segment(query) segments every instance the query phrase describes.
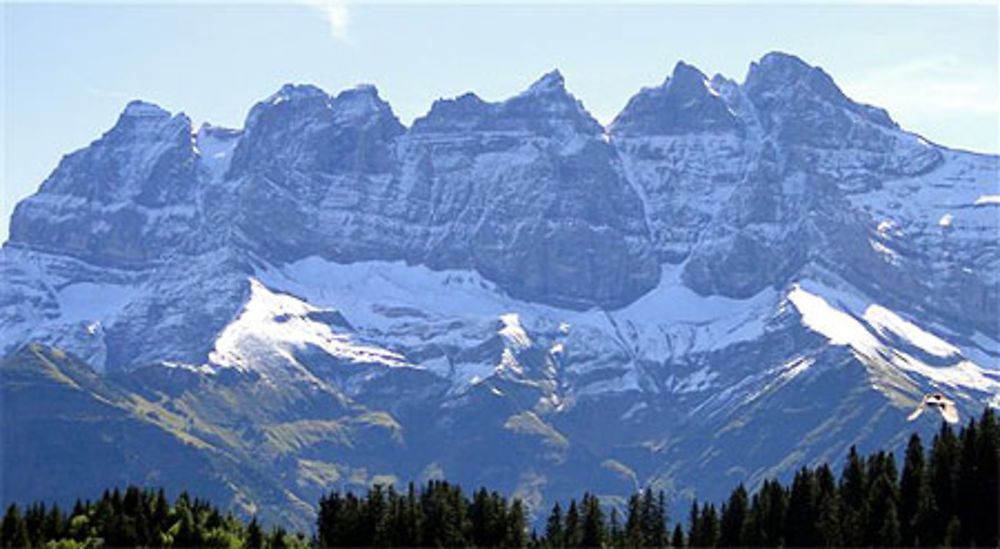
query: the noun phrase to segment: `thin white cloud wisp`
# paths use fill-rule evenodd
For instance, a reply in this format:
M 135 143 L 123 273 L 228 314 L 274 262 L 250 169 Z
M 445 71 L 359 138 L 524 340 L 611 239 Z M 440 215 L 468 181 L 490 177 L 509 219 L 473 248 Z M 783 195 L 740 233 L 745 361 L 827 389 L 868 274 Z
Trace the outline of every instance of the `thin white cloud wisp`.
M 328 25 L 330 34 L 334 39 L 342 42 L 349 43 L 350 41 L 349 32 L 350 12 L 348 4 L 345 0 L 306 0 L 305 5 L 320 14 L 326 21 Z

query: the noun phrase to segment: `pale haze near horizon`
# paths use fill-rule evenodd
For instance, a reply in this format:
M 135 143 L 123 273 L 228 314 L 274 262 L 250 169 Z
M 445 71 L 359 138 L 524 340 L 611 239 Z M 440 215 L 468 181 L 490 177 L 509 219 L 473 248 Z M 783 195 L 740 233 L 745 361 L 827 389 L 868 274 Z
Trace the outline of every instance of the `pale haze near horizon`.
M 425 114 L 434 100 L 471 91 L 495 102 L 516 94 L 544 73 L 558 67 L 569 90 L 605 125 L 641 87 L 661 84 L 679 59 L 695 65 L 710 76 L 719 73 L 742 82 L 750 63 L 770 51 L 787 51 L 825 69 L 852 99 L 886 108 L 903 128 L 946 146 L 996 154 L 1000 148 L 1000 72 L 998 68 L 998 10 L 997 6 L 855 5 L 645 5 L 351 4 L 309 2 L 281 5 L 109 4 L 3 4 L 3 153 L 0 240 L 7 240 L 9 217 L 17 201 L 35 192 L 62 156 L 87 145 L 112 126 L 129 99 L 143 99 L 189 115 L 196 127 L 204 122 L 239 128 L 249 108 L 288 82 L 314 84 L 331 93 L 362 83 L 373 83 L 405 124 Z

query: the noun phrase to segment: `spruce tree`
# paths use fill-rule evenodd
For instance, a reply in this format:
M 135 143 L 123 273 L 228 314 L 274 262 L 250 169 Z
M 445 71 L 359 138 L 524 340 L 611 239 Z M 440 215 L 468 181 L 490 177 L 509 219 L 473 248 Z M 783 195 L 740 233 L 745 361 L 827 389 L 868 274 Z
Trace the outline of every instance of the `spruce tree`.
M 976 501 L 973 515 L 975 532 L 971 540 L 978 546 L 1000 547 L 1000 534 L 997 529 L 1000 525 L 1000 498 L 996 495 L 1000 493 L 1000 482 L 998 478 L 1000 466 L 1000 429 L 994 409 L 986 406 L 981 416 L 979 424 L 979 443 L 976 453 L 977 467 L 976 471 L 978 491 L 972 501 Z
M 815 547 L 821 543 L 817 530 L 817 489 L 813 473 L 808 469 L 804 467 L 795 473 L 790 491 L 784 529 L 786 542 L 789 547 Z
M 901 544 L 907 546 L 913 546 L 916 539 L 916 526 L 915 522 L 918 507 L 926 489 L 924 470 L 924 449 L 919 435 L 915 433 L 910 437 L 905 454 L 903 469 L 900 481 L 900 496 L 898 508 L 901 539 Z
M 244 545 L 248 549 L 263 549 L 264 545 L 264 535 L 255 515 L 248 524 Z
M 729 498 L 722 508 L 722 515 L 720 521 L 720 534 L 719 545 L 723 547 L 738 547 L 744 545 L 741 536 L 748 510 L 748 496 L 744 486 L 741 482 L 736 489 L 732 492 Z
M 955 515 L 955 484 L 958 455 L 958 446 L 957 441 L 952 430 L 946 423 L 942 423 L 942 427 L 934 439 L 931 448 L 928 475 L 937 513 L 936 520 L 936 539 L 945 540 L 952 519 Z
M 718 515 L 714 504 L 705 504 L 702 509 L 700 529 L 702 537 L 701 546 L 711 548 L 717 546 L 719 534 L 719 524 Z
M 17 548 L 27 548 L 33 546 L 31 538 L 29 534 L 27 524 L 25 520 L 18 520 L 16 524 L 14 533 L 10 547 Z
M 511 505 L 507 523 L 507 537 L 505 541 L 505 546 L 515 548 L 525 547 L 526 543 L 526 527 L 525 516 L 521 500 L 515 499 Z
M 583 533 L 582 530 L 582 520 L 575 500 L 571 500 L 566 516 L 566 524 L 564 532 L 566 547 L 578 547 L 581 542 Z
M 566 547 L 562 511 L 560 504 L 556 502 L 551 511 L 546 524 L 545 537 L 546 545 L 551 548 L 556 549 L 560 549 Z
M 622 526 L 620 515 L 617 508 L 612 508 L 610 515 L 608 534 L 610 546 L 616 548 L 621 548 L 625 546 L 625 539 L 624 530 Z
M 866 519 L 868 514 L 867 507 L 867 490 L 868 484 L 866 468 L 864 463 L 858 454 L 856 448 L 852 446 L 849 452 L 848 461 L 841 476 L 840 489 L 840 494 L 842 525 L 842 542 L 847 546 L 859 547 L 865 544 L 867 528 Z
M 703 544 L 703 538 L 701 520 L 701 515 L 697 500 L 694 500 L 689 511 L 689 521 L 687 538 L 687 542 L 690 547 L 701 547 Z
M 643 539 L 641 511 L 641 502 L 638 494 L 632 494 L 629 499 L 628 504 L 628 511 L 626 519 L 625 534 L 626 547 L 635 548 L 642 547 L 644 542 Z
M 868 507 L 870 514 L 867 520 L 869 531 L 867 535 L 867 545 L 878 546 L 898 546 L 901 538 L 899 530 L 900 526 L 897 511 L 893 483 L 889 476 L 883 470 L 872 483 Z
M 843 545 L 841 533 L 841 507 L 834 474 L 828 465 L 824 464 L 817 468 L 815 476 L 817 493 L 817 501 L 816 505 L 818 517 L 816 526 L 818 538 L 816 545 L 822 547 L 838 547 Z
M 20 508 L 15 504 L 10 504 L 5 513 L 0 530 L 0 547 L 8 548 L 13 546 L 14 539 L 21 521 Z
M 581 545 L 584 547 L 595 547 L 599 548 L 604 545 L 607 536 L 603 513 L 598 498 L 590 494 L 585 494 L 582 500 L 583 511 L 584 512 Z
M 685 547 L 684 535 L 680 523 L 676 523 L 671 540 L 671 547 L 678 549 Z

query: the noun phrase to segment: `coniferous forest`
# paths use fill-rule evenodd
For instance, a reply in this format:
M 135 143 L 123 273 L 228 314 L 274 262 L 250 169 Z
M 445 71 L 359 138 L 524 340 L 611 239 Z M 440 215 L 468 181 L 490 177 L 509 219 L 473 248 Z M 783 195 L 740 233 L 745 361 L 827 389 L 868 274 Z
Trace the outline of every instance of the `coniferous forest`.
M 1 547 L 246 547 L 250 548 L 391 546 L 504 547 L 944 547 L 953 546 L 998 547 L 1000 432 L 995 413 L 989 409 L 956 432 L 944 423 L 927 448 L 916 434 L 909 441 L 899 466 L 893 453 L 882 451 L 862 457 L 852 448 L 839 476 L 826 465 L 798 470 L 788 485 L 769 479 L 753 495 L 741 484 L 721 504 L 694 502 L 687 511 L 668 514 L 664 494 L 648 490 L 632 496 L 622 508 L 602 503 L 596 495 L 586 493 L 578 500 L 556 505 L 532 527 L 522 502 L 482 488 L 468 495 L 458 486 L 440 480 L 399 491 L 392 487 L 373 486 L 365 495 L 332 493 L 320 500 L 314 533 L 289 533 L 279 527 L 264 529 L 254 517 L 245 522 L 205 501 L 182 494 L 171 503 L 163 491 L 137 488 L 107 491 L 96 501 L 77 501 L 70 510 L 41 503 L 8 506 L 0 528 Z

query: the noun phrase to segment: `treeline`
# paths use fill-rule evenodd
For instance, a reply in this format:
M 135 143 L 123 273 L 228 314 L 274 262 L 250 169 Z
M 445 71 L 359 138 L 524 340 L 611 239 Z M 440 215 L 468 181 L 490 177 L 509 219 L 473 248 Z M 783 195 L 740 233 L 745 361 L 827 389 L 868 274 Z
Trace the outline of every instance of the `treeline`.
M 481 488 L 468 497 L 459 486 L 442 481 L 431 481 L 419 492 L 412 484 L 405 493 L 375 486 L 362 499 L 350 493 L 343 495 L 335 493 L 321 499 L 317 524 L 317 543 L 323 547 L 354 547 L 365 546 L 388 547 L 413 546 L 440 547 L 537 547 L 668 546 L 666 505 L 662 491 L 656 496 L 648 489 L 641 495 L 633 495 L 629 501 L 627 519 L 622 520 L 617 510 L 612 508 L 609 515 L 596 496 L 585 493 L 580 501 L 571 500 L 565 510 L 557 503 L 553 508 L 542 533 L 527 528 L 523 505 L 519 499 L 508 500 L 498 493 Z
M 124 490 L 106 491 L 97 502 L 77 501 L 68 513 L 57 505 L 47 506 L 41 502 L 20 509 L 16 504 L 9 506 L 0 525 L 0 546 L 5 548 L 46 547 L 56 548 L 153 547 L 275 548 L 308 547 L 311 541 L 301 534 L 293 536 L 280 527 L 265 532 L 255 518 L 246 524 L 228 512 L 224 513 L 208 502 L 182 493 L 171 505 L 163 490 L 141 489 L 133 486 Z
M 939 547 L 962 546 L 999 547 L 998 526 L 1000 522 L 998 467 L 1000 460 L 1000 431 L 994 411 L 987 409 L 978 421 L 973 420 L 957 434 L 944 423 L 927 451 L 916 433 L 909 439 L 901 472 L 892 453 L 878 452 L 863 458 L 852 448 L 838 480 L 827 465 L 799 470 L 788 487 L 771 479 L 751 498 L 741 484 L 721 506 L 692 504 L 689 514 L 688 544 L 699 547 L 873 547 Z
M 540 547 L 551 548 L 584 547 L 916 547 L 966 546 L 997 547 L 1000 520 L 998 474 L 1000 459 L 1000 432 L 994 412 L 988 408 L 979 420 L 973 420 L 957 434 L 945 423 L 926 450 L 918 434 L 909 439 L 901 472 L 893 454 L 882 451 L 863 457 L 852 447 L 839 477 L 826 465 L 798 470 L 789 486 L 770 479 L 752 497 L 741 484 L 721 506 L 693 503 L 686 517 L 686 530 L 677 520 L 670 529 L 663 492 L 655 494 L 650 490 L 631 496 L 622 514 L 589 493 L 565 506 L 555 503 L 541 531 L 526 533 L 524 510 L 518 500 L 508 502 L 500 494 L 481 489 L 468 498 L 458 486 L 433 481 L 419 493 L 411 486 L 406 493 L 375 487 L 363 498 L 335 493 L 321 500 L 317 523 L 318 543 L 322 546 L 352 546 Z
M 740 484 L 720 506 L 694 503 L 686 515 L 670 525 L 664 495 L 648 490 L 631 496 L 622 510 L 605 504 L 590 493 L 563 506 L 556 502 L 539 529 L 529 528 L 523 503 L 482 488 L 468 496 L 458 485 L 434 480 L 418 489 L 411 483 L 405 491 L 375 485 L 363 495 L 332 493 L 320 499 L 315 533 L 309 537 L 276 529 L 265 532 L 254 518 L 248 524 L 204 501 L 182 494 L 171 505 L 162 491 L 130 489 L 105 493 L 96 503 L 78 501 L 70 512 L 40 504 L 9 507 L 0 526 L 1 547 L 245 547 L 252 548 L 384 546 L 493 547 L 677 547 L 920 547 L 965 546 L 998 547 L 1000 434 L 995 413 L 989 409 L 956 433 L 944 424 L 926 450 L 918 435 L 911 436 L 900 471 L 892 453 L 879 452 L 863 457 L 852 448 L 839 478 L 827 465 L 800 469 L 788 485 L 769 479 L 753 496 Z

